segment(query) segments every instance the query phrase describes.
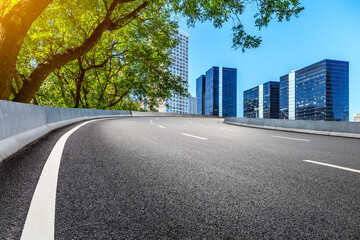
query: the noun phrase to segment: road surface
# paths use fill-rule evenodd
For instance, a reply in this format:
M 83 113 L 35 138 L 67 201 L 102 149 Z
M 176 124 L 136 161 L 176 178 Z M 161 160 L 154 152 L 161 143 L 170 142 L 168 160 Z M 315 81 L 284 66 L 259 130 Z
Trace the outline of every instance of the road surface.
M 0 164 L 0 239 L 47 239 L 51 236 L 56 239 L 360 239 L 360 140 L 249 128 L 224 124 L 220 119 L 154 117 L 123 117 L 119 118 L 78 123 L 54 131 Z

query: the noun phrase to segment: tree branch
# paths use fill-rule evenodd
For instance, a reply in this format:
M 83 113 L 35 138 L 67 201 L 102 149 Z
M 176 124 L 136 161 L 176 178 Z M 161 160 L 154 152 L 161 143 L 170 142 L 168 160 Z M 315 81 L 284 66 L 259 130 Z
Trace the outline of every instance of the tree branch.
M 114 0 L 110 6 L 109 10 L 101 23 L 96 27 L 92 33 L 81 45 L 76 47 L 70 48 L 64 51 L 51 56 L 47 59 L 41 63 L 37 65 L 35 69 L 30 75 L 28 79 L 23 86 L 13 101 L 20 102 L 29 102 L 35 94 L 43 82 L 51 72 L 67 63 L 80 57 L 90 51 L 100 40 L 104 32 L 109 29 L 112 23 L 110 18 L 117 5 L 122 3 L 134 1 L 132 0 Z M 136 17 L 141 9 L 145 8 L 149 4 L 145 2 L 130 13 L 123 17 L 123 21 L 130 20 L 130 21 Z

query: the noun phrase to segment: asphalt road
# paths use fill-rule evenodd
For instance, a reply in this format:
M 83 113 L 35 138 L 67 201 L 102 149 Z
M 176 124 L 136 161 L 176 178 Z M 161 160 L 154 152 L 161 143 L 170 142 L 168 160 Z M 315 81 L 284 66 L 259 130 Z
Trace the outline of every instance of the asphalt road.
M 248 128 L 224 124 L 220 119 L 136 117 L 123 117 L 118 119 L 102 120 L 87 123 L 69 136 L 62 153 L 57 182 L 55 207 L 44 210 L 54 214 L 54 239 L 360 239 L 360 140 Z M 0 239 L 20 239 L 26 224 L 28 215 L 43 168 L 52 150 L 61 136 L 81 123 L 54 131 L 0 164 Z M 41 199 L 46 199 L 48 194 L 39 195 Z

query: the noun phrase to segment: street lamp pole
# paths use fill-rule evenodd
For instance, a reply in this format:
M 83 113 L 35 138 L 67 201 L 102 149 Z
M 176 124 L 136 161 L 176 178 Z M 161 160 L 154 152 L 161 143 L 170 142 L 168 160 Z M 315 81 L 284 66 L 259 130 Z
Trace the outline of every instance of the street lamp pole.
M 257 108 L 254 108 L 255 114 L 256 114 L 256 118 L 258 118 L 258 114 L 259 108 L 255 107 Z

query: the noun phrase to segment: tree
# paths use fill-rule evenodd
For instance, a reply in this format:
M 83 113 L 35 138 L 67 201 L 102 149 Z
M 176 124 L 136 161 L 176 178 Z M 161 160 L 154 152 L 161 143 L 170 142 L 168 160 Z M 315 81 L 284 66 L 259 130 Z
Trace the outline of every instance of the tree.
M 151 106 L 156 104 L 155 98 L 164 100 L 173 93 L 183 95 L 187 92 L 181 81 L 166 71 L 171 64 L 170 54 L 168 50 L 176 46 L 177 40 L 173 37 L 177 31 L 177 24 L 169 19 L 169 13 L 157 11 L 155 19 L 146 22 L 135 20 L 133 24 L 120 30 L 121 34 L 105 37 L 87 54 L 53 72 L 42 85 L 37 94 L 37 102 L 41 104 L 55 106 L 112 109 L 117 109 L 127 103 L 132 98 L 141 99 L 152 96 L 153 101 L 147 104 Z M 43 51 L 34 50 L 30 47 L 24 54 L 30 58 L 40 57 L 37 52 L 50 52 L 59 47 L 63 43 L 50 38 L 46 48 L 39 47 Z M 145 17 L 150 18 L 155 13 L 150 13 Z M 47 28 L 46 24 L 41 24 L 42 27 Z M 24 70 L 26 70 L 26 64 L 24 64 Z
M 304 9 L 300 5 L 299 0 L 250 0 L 246 1 L 230 0 L 217 0 L 213 1 L 203 0 L 174 0 L 170 1 L 154 0 L 105 0 L 101 1 L 91 0 L 78 1 L 60 0 L 53 2 L 49 0 L 18 0 L 15 5 L 9 0 L 4 0 L 1 10 L 0 29 L 0 86 L 0 99 L 9 99 L 13 81 L 21 79 L 22 84 L 16 84 L 20 88 L 13 100 L 20 102 L 31 102 L 41 85 L 52 72 L 70 62 L 79 59 L 93 49 L 100 41 L 105 33 L 116 33 L 137 19 L 143 19 L 146 12 L 156 11 L 160 9 L 166 9 L 176 14 L 180 14 L 186 18 L 189 26 L 194 26 L 196 22 L 211 21 L 215 27 L 221 27 L 223 23 L 231 19 L 234 21 L 234 36 L 233 40 L 235 48 L 241 47 L 243 51 L 249 48 L 257 48 L 261 42 L 261 38 L 247 34 L 240 20 L 241 15 L 249 4 L 257 5 L 258 12 L 255 16 L 255 25 L 260 28 L 268 26 L 269 21 L 275 18 L 279 21 L 290 20 L 291 16 L 297 16 Z M 66 44 L 67 48 L 59 48 L 41 62 L 28 61 L 33 70 L 28 76 L 16 74 L 15 68 L 21 46 L 30 27 L 39 16 L 46 15 L 48 20 L 52 24 L 58 24 L 51 18 L 57 16 L 50 16 L 45 13 L 57 9 L 66 14 L 62 16 L 63 20 L 70 19 L 78 12 L 89 17 L 90 27 L 84 29 L 84 37 L 82 42 L 72 41 L 71 37 L 64 38 L 64 42 L 70 42 L 75 44 Z M 45 44 L 45 39 L 39 40 L 37 44 Z M 144 21 L 151 21 L 151 18 Z
M 14 74 L 17 58 L 24 39 L 32 23 L 36 20 L 46 7 L 50 4 L 51 0 L 28 0 L 20 1 L 15 5 L 9 0 L 4 0 L 0 10 L 1 17 L 0 24 L 0 84 L 2 87 L 0 91 L 0 99 L 7 100 L 10 94 L 11 85 Z

